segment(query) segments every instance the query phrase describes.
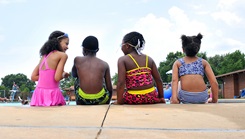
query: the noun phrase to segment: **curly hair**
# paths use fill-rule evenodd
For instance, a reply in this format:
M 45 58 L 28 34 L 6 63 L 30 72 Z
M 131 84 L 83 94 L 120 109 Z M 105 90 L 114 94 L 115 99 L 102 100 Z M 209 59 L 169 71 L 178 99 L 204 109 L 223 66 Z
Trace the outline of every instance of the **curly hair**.
M 199 52 L 201 43 L 201 39 L 203 38 L 202 34 L 199 33 L 197 36 L 189 36 L 183 35 L 181 36 L 182 42 L 182 47 L 187 57 L 188 56 L 192 57 L 194 56 Z
M 58 51 L 62 51 L 62 49 L 60 43 L 61 39 L 66 38 L 68 37 L 66 36 L 62 36 L 66 34 L 65 33 L 60 31 L 55 31 L 51 33 L 48 39 L 41 48 L 40 51 L 40 56 L 43 56 L 48 54 L 52 51 L 56 50 Z

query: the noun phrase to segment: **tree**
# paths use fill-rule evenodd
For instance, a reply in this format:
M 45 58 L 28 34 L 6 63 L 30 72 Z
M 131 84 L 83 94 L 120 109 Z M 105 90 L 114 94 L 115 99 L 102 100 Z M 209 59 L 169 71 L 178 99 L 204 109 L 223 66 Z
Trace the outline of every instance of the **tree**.
M 245 55 L 238 50 L 232 53 L 229 53 L 225 55 L 223 61 L 219 64 L 221 64 L 220 68 L 218 72 L 220 73 L 218 74 L 223 74 L 238 70 L 244 69 L 245 67 Z
M 6 87 L 1 85 L 0 88 L 0 90 L 6 90 Z
M 10 89 L 8 89 L 4 86 L 0 86 L 0 97 L 10 96 L 8 95 L 9 93 L 8 94 L 9 90 Z
M 220 74 L 220 70 L 222 67 L 221 63 L 222 63 L 223 60 L 224 62 L 224 56 L 222 55 L 216 55 L 213 57 L 209 57 L 208 60 L 209 63 L 212 68 L 215 75 L 219 75 Z
M 213 57 L 208 58 L 208 62 L 209 62 L 215 74 L 215 75 L 219 75 L 231 72 L 238 70 L 244 69 L 245 67 L 245 55 L 238 50 L 237 51 L 223 55 L 216 55 Z
M 117 85 L 118 79 L 118 73 L 115 73 L 115 74 L 112 78 L 113 85 Z
M 21 98 L 26 100 L 30 93 L 30 92 L 29 88 L 25 87 L 22 85 L 21 87 L 24 89 L 21 91 L 20 96 Z M 23 88 L 23 87 L 24 87 L 25 88 Z
M 69 78 L 65 78 L 60 81 L 60 85 L 61 89 L 70 88 L 71 86 L 75 86 L 74 85 L 76 78 L 75 78 L 72 76 L 67 77 Z M 71 71 L 69 74 L 71 75 Z
M 33 90 L 35 85 L 35 82 L 34 82 L 27 78 L 27 76 L 21 73 L 17 73 L 19 74 L 12 74 L 8 75 L 3 78 L 1 78 L 2 82 L 2 84 L 0 84 L 6 88 L 6 89 L 11 90 L 14 82 L 15 82 L 15 84 L 19 86 L 20 88 L 21 86 L 20 91 L 22 91 L 24 90 L 24 88 L 28 88 L 29 90 Z
M 175 61 L 181 57 L 183 57 L 183 53 L 178 51 L 174 53 L 172 52 L 169 53 L 166 58 L 166 61 L 160 62 L 158 70 L 160 74 L 161 78 L 163 81 L 164 82 L 170 82 L 171 80 L 171 76 L 166 74 L 167 71 L 171 70 L 173 65 Z

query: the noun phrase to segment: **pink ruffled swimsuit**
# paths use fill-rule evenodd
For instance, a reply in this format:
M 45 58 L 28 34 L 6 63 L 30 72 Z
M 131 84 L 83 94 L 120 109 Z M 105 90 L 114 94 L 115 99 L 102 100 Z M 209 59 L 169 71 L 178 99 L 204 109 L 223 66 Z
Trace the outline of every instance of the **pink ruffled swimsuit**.
M 39 70 L 39 78 L 37 86 L 33 93 L 30 105 L 33 106 L 50 106 L 65 105 L 66 103 L 63 96 L 61 91 L 59 87 L 59 82 L 55 81 L 54 77 L 55 75 L 56 70 L 50 69 L 48 66 L 47 59 L 50 54 L 54 52 L 50 52 L 47 56 L 44 56 L 44 58 L 40 65 Z M 44 66 L 42 65 L 45 64 L 46 69 L 40 69 Z

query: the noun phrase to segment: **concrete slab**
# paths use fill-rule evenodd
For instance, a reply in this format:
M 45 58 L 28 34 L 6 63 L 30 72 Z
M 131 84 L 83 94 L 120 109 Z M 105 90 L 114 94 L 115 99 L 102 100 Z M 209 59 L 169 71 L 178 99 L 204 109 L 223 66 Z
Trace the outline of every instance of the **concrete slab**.
M 164 104 L 146 105 L 111 105 L 107 115 L 108 105 L 92 106 L 72 106 L 50 107 L 31 107 L 27 106 L 9 107 L 0 106 L 0 139 L 33 139 L 46 138 L 77 139 L 113 139 L 136 138 L 146 139 L 150 138 L 154 139 L 177 138 L 184 138 L 193 139 L 199 138 L 203 139 L 222 138 L 232 138 L 245 139 L 245 110 L 244 112 L 245 103 L 221 103 L 219 104 L 191 105 L 168 105 Z M 104 123 L 103 124 L 104 116 L 106 115 Z
M 245 137 L 245 133 L 243 132 L 230 132 L 210 131 L 193 131 L 173 130 L 153 130 L 129 129 L 109 129 L 105 128 L 101 133 L 101 134 L 99 137 L 99 139 L 244 139 Z
M 135 106 L 137 105 L 124 105 L 118 106 L 112 105 L 107 115 L 106 120 L 103 127 L 122 127 L 145 128 L 154 128 L 177 129 L 245 129 L 245 117 L 244 119 L 245 111 L 242 109 L 245 107 L 245 103 L 233 103 L 227 104 L 223 103 L 223 104 L 187 105 L 168 105 L 160 104 Z
M 50 127 L 52 128 L 46 127 L 11 127 L 13 128 L 8 127 L 2 128 L 4 127 L 0 127 L 0 134 L 1 132 L 0 138 L 3 139 L 95 139 L 96 136 L 98 132 L 98 129 L 96 128 L 76 128 L 68 127 L 60 128 Z
M 33 127 L 36 126 L 40 127 L 44 126 L 52 126 L 59 127 L 57 126 L 76 127 L 100 127 L 108 107 L 107 105 L 97 106 L 93 105 L 95 106 L 66 106 L 44 107 L 0 107 L 0 118 L 1 116 L 0 126 L 8 125 L 9 126 L 29 126 Z
M 216 104 L 194 105 L 166 105 L 162 104 L 150 105 L 140 105 L 142 106 L 131 105 L 111 106 L 110 110 L 107 115 L 106 119 L 104 123 L 103 131 L 101 133 L 100 138 L 115 138 L 119 139 L 128 138 L 138 138 L 145 139 L 152 138 L 156 139 L 173 138 L 185 138 L 192 139 L 201 138 L 209 139 L 216 138 L 245 138 L 245 119 L 244 117 L 245 113 L 242 109 L 245 107 L 245 103 L 231 103 L 227 104 L 223 103 L 224 104 Z
M 49 107 L 0 107 L 0 118 L 1 116 L 0 125 L 0 139 L 32 139 L 55 138 L 59 138 L 64 139 L 71 138 L 79 138 L 94 139 L 99 131 L 105 114 L 107 110 L 108 106 L 106 104 L 101 106 L 71 106 Z

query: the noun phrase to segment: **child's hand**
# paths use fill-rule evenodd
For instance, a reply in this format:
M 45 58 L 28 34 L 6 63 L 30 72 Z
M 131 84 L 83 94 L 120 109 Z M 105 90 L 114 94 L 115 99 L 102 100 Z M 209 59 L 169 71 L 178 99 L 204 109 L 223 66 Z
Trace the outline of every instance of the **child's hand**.
M 170 103 L 173 104 L 179 104 L 180 103 L 178 99 L 173 99 L 171 96 Z
M 164 98 L 159 98 L 160 101 L 158 102 L 162 103 L 166 103 Z

